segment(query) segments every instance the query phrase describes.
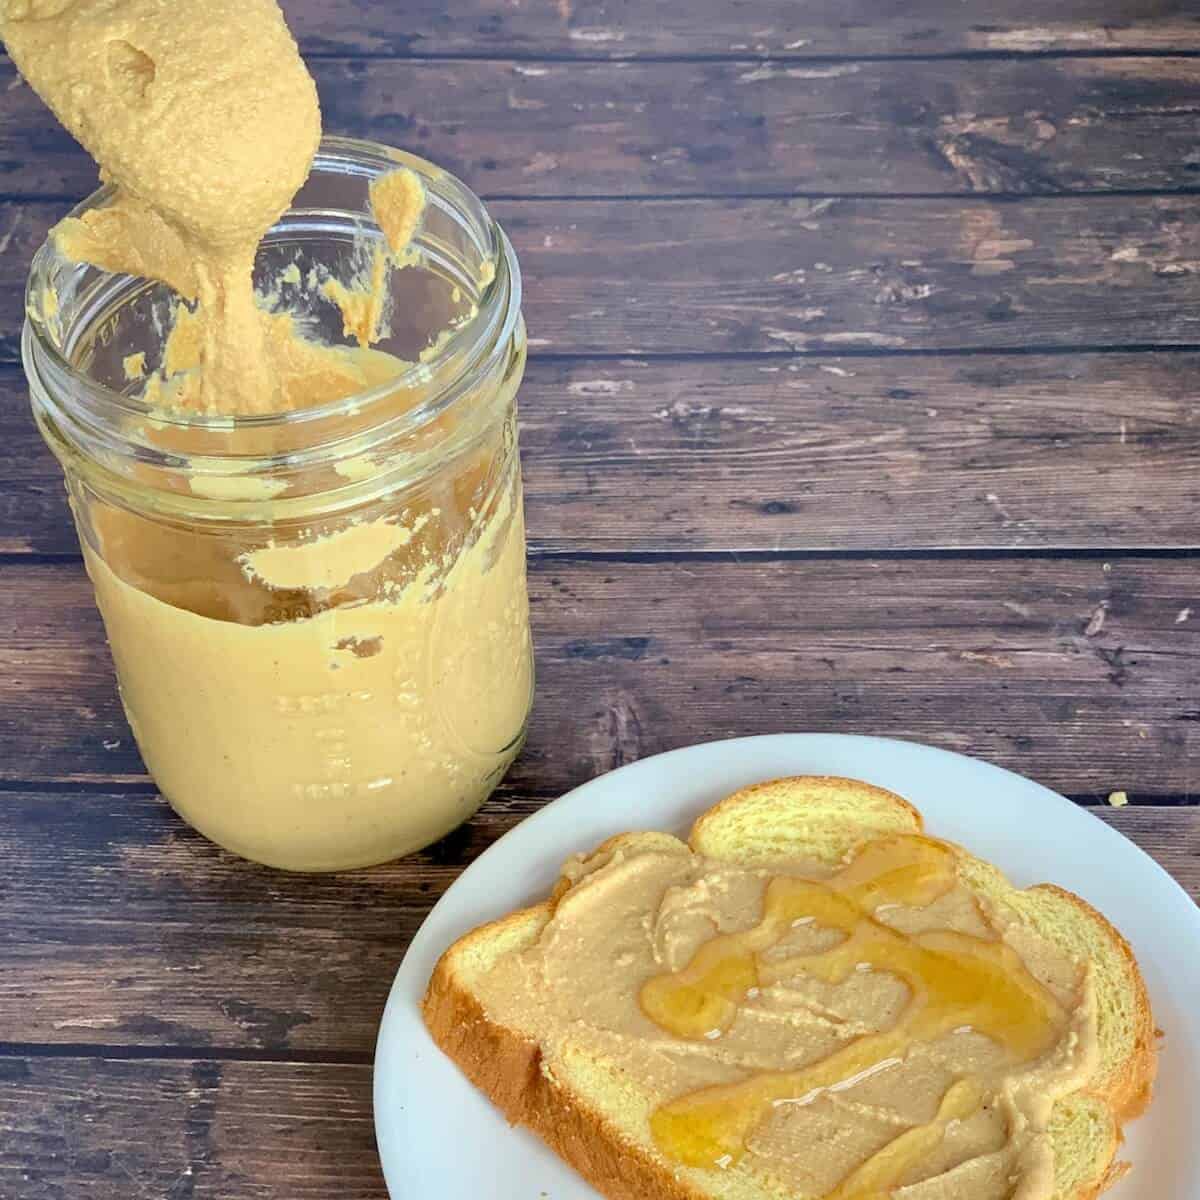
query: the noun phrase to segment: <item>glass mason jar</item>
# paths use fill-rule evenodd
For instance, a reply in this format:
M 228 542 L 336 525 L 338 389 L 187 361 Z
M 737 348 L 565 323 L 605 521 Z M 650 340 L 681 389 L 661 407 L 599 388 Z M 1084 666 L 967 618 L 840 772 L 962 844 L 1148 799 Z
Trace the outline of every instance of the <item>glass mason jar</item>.
M 32 263 L 22 349 L 36 421 L 64 470 L 83 553 L 107 630 L 126 714 L 147 766 L 167 800 L 197 831 L 242 856 L 288 870 L 336 870 L 386 861 L 429 844 L 468 818 L 488 796 L 520 749 L 533 693 L 515 396 L 526 362 L 519 273 L 511 245 L 474 195 L 455 178 L 417 157 L 359 141 L 326 138 L 305 187 L 262 244 L 255 271 L 261 302 L 298 314 L 320 343 L 350 346 L 351 314 L 330 299 L 338 285 L 350 289 L 383 241 L 367 200 L 371 181 L 401 165 L 421 176 L 429 199 L 413 252 L 386 277 L 385 335 L 374 350 L 357 351 L 375 385 L 341 400 L 295 411 L 255 416 L 187 415 L 143 402 L 138 376 L 159 367 L 177 301 L 163 285 L 66 261 L 48 240 Z M 112 194 L 103 188 L 75 212 L 105 205 Z

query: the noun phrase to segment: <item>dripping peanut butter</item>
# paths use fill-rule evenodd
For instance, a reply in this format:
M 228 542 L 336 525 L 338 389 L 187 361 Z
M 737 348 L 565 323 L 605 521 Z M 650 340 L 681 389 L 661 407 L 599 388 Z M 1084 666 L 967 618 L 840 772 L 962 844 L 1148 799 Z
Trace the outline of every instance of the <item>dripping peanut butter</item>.
M 196 378 L 204 406 L 219 412 L 263 412 L 275 408 L 280 382 L 263 316 L 255 301 L 251 274 L 259 242 L 305 180 L 322 131 L 316 89 L 274 0 L 184 0 L 178 3 L 147 0 L 9 0 L 0 7 L 0 34 L 20 71 L 61 121 L 97 160 L 103 177 L 116 187 L 114 203 L 82 220 L 69 220 L 56 231 L 65 254 L 109 269 L 161 280 L 199 307 L 202 369 Z
M 619 849 L 567 867 L 574 882 L 533 947 L 502 958 L 477 986 L 489 1019 L 523 1031 L 542 1046 L 549 1070 L 559 1054 L 593 1054 L 637 1080 L 651 1137 L 666 1160 L 683 1167 L 747 1171 L 798 1196 L 839 1200 L 880 1200 L 902 1186 L 906 1200 L 1049 1200 L 1054 1191 L 1054 1160 L 1047 1128 L 1053 1103 L 1089 1078 L 1098 1054 L 1093 986 L 1089 971 L 1023 927 L 1011 926 L 958 879 L 953 847 L 911 834 L 866 842 L 837 870 L 805 861 L 767 870 L 708 860 L 658 839 L 653 847 Z

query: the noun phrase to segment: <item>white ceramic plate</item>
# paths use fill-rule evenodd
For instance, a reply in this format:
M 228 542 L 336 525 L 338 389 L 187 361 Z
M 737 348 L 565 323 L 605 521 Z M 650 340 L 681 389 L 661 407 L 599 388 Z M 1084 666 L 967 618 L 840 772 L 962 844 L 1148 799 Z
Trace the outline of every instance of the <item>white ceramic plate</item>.
M 479 857 L 447 891 L 416 936 L 395 980 L 381 1026 L 375 1062 L 374 1101 L 378 1145 L 391 1200 L 596 1200 L 596 1193 L 527 1131 L 511 1128 L 432 1043 L 419 1017 L 419 1002 L 437 958 L 463 932 L 546 895 L 564 858 L 621 831 L 650 828 L 684 834 L 696 815 L 742 785 L 787 774 L 831 774 L 857 778 L 894 790 L 918 805 L 930 833 L 957 841 L 998 865 L 1021 885 L 1050 880 L 1077 892 L 1104 912 L 1129 939 L 1142 965 L 1158 1023 L 1166 1032 L 1155 1102 L 1148 1115 L 1132 1125 L 1122 1155 L 1136 1166 L 1132 1174 L 1105 1196 L 1117 1200 L 1194 1200 L 1200 1196 L 1200 1140 L 1195 1122 L 1200 1080 L 1200 910 L 1156 863 L 1120 834 L 1054 792 L 1000 768 L 945 751 L 899 741 L 835 735 L 777 735 L 718 742 L 675 751 L 634 763 L 582 786 L 527 819 Z

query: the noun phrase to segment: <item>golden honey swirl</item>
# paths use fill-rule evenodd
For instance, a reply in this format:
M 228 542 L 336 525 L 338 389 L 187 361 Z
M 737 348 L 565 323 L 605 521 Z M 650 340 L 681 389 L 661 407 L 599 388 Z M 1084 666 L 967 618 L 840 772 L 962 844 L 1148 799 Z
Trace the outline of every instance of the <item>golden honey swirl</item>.
M 729 1167 L 745 1155 L 748 1139 L 776 1104 L 811 1101 L 828 1089 L 844 1086 L 913 1048 L 966 1026 L 1003 1047 L 1013 1067 L 1029 1063 L 1047 1053 L 1062 1036 L 1069 1015 L 1005 942 L 944 930 L 907 934 L 877 919 L 876 912 L 883 904 L 925 908 L 957 884 L 956 852 L 950 845 L 919 835 L 880 838 L 864 844 L 842 870 L 825 881 L 781 875 L 768 882 L 760 922 L 745 932 L 720 935 L 701 946 L 684 969 L 650 978 L 639 995 L 642 1009 L 659 1027 L 679 1038 L 697 1040 L 728 1031 L 751 990 L 803 974 L 832 985 L 844 982 L 855 970 L 880 970 L 903 981 L 909 997 L 891 1028 L 860 1036 L 824 1058 L 796 1070 L 759 1073 L 738 1082 L 707 1087 L 665 1103 L 651 1117 L 651 1132 L 659 1150 L 675 1161 L 691 1167 Z M 933 1120 L 901 1133 L 845 1178 L 827 1200 L 868 1200 L 887 1196 L 940 1141 L 949 1122 L 970 1116 L 984 1100 L 986 1090 L 978 1079 L 963 1077 L 949 1087 Z M 767 961 L 765 954 L 782 941 L 799 921 L 845 933 L 844 941 L 823 952 Z

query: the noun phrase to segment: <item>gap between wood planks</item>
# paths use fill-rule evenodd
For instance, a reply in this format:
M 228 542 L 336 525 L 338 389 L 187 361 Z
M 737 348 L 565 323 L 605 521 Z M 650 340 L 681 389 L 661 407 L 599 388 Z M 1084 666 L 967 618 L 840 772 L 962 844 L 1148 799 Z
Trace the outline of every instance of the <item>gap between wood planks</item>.
M 806 349 L 696 352 L 692 351 L 546 351 L 535 348 L 529 351 L 529 362 L 564 365 L 632 362 L 662 365 L 693 363 L 749 363 L 817 359 L 897 359 L 1007 357 L 1067 357 L 1083 355 L 1164 355 L 1200 353 L 1200 342 L 1135 343 L 1068 343 L 1044 346 L 967 346 L 932 349 L 920 348 L 846 346 Z M 0 358 L 0 375 L 23 371 L 21 363 L 14 358 Z
M 606 54 L 524 52 L 516 49 L 491 52 L 355 52 L 310 50 L 301 45 L 301 51 L 305 61 L 362 62 L 387 62 L 542 63 L 558 65 L 628 63 L 645 64 L 765 63 L 776 62 L 792 65 L 822 65 L 864 63 L 897 63 L 918 65 L 928 62 L 964 61 L 968 62 L 1079 59 L 1148 58 L 1200 58 L 1200 50 L 1128 46 L 1113 49 L 1005 50 L 959 50 L 919 54 L 885 53 L 805 54 L 801 52 L 756 51 L 750 48 L 727 52 L 666 54 L 652 54 L 615 50 Z
M 305 61 L 337 62 L 534 63 L 557 65 L 631 63 L 650 65 L 658 64 L 755 63 L 777 62 L 789 65 L 836 65 L 860 63 L 897 63 L 918 65 L 929 62 L 973 62 L 1141 58 L 1166 59 L 1200 59 L 1200 49 L 1124 46 L 1108 49 L 993 50 L 958 50 L 922 53 L 810 53 L 782 51 L 756 51 L 751 47 L 727 52 L 664 54 L 615 49 L 606 54 L 536 52 L 519 50 L 422 52 L 325 51 L 307 48 L 302 41 L 301 52 Z M 11 58 L 0 50 L 0 66 L 11 67 Z
M 1086 189 L 1033 192 L 979 191 L 969 193 L 942 191 L 917 192 L 891 191 L 887 192 L 766 190 L 738 192 L 716 192 L 537 194 L 481 191 L 481 198 L 487 203 L 569 203 L 579 201 L 606 203 L 786 200 L 837 201 L 977 201 L 1015 204 L 1023 201 L 1077 198 L 1144 198 L 1200 195 L 1199 186 L 1183 186 L 1171 188 Z M 0 195 L 0 203 L 26 202 L 29 198 L 22 194 Z M 52 197 L 57 200 L 67 197 Z
M 1200 543 L 1193 546 L 1152 547 L 1132 546 L 1111 549 L 1103 547 L 1035 547 L 871 548 L 765 549 L 689 548 L 685 549 L 631 550 L 548 549 L 534 545 L 528 549 L 528 561 L 539 563 L 586 563 L 641 564 L 692 562 L 745 564 L 782 562 L 837 561 L 959 561 L 964 562 L 1026 560 L 1116 561 L 1127 558 L 1174 560 L 1200 558 Z M 78 552 L 0 552 L 0 567 L 72 564 L 82 561 Z
M 638 350 L 616 351 L 550 351 L 534 348 L 529 353 L 529 362 L 570 365 L 591 363 L 648 363 L 669 365 L 675 363 L 775 362 L 805 359 L 904 359 L 995 357 L 1068 357 L 1082 355 L 1163 355 L 1200 353 L 1200 342 L 1138 343 L 1069 343 L 1044 346 L 973 346 L 930 349 L 841 345 L 834 348 L 734 351 L 650 351 Z M 22 371 L 21 363 L 14 359 L 0 359 L 0 373 Z
M 761 190 L 738 192 L 589 193 L 555 193 L 533 194 L 480 190 L 480 198 L 486 203 L 554 204 L 597 203 L 631 204 L 646 203 L 664 204 L 718 201 L 764 201 L 775 200 L 901 202 L 937 201 L 1015 205 L 1023 202 L 1088 199 L 1179 197 L 1200 196 L 1200 185 L 1169 188 L 1081 189 L 1038 192 L 987 191 L 959 192 L 948 191 L 906 192 Z M 53 192 L 0 192 L 0 205 L 57 204 L 76 205 L 80 200 L 79 195 Z M 908 353 L 930 353 L 925 350 Z
M 100 1043 L 40 1043 L 0 1042 L 0 1060 L 15 1058 L 100 1059 L 131 1061 L 168 1061 L 191 1060 L 283 1064 L 303 1064 L 369 1066 L 373 1061 L 373 1054 L 368 1052 L 286 1049 L 278 1051 L 245 1047 L 112 1045 Z
M 136 796 L 155 796 L 159 794 L 157 786 L 149 778 L 119 782 L 111 778 L 94 780 L 30 781 L 0 779 L 0 795 L 13 794 Z M 1184 808 L 1200 805 L 1200 793 L 1149 794 L 1142 800 L 1136 794 L 1128 799 L 1127 807 L 1131 809 Z M 1080 807 L 1104 810 L 1108 803 L 1107 796 L 1095 793 L 1081 793 L 1064 796 L 1072 803 Z M 558 792 L 538 792 L 522 789 L 520 795 L 542 806 L 560 797 Z

